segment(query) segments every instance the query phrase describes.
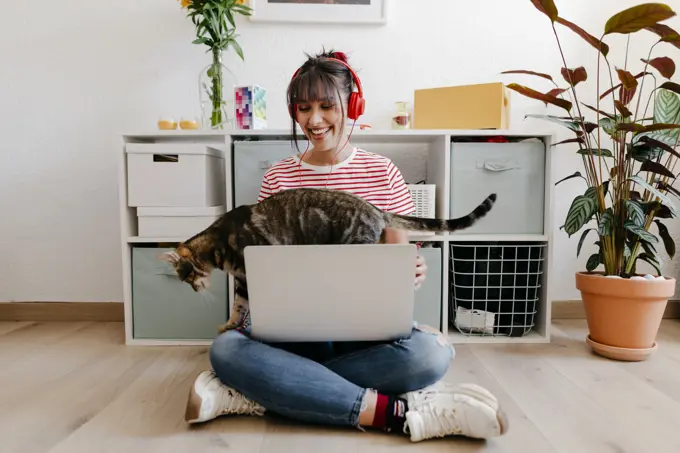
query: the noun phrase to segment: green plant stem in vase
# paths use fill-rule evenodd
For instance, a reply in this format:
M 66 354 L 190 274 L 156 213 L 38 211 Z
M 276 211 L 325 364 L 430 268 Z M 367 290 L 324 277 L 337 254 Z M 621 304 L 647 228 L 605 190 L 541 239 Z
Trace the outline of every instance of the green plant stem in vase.
M 570 237 L 582 230 L 576 250 L 578 257 L 589 234 L 595 235 L 597 251 L 587 258 L 584 272 L 576 272 L 576 285 L 582 294 L 590 331 L 589 344 L 602 355 L 630 360 L 644 360 L 655 348 L 655 337 L 667 300 L 675 292 L 675 279 L 662 275 L 658 248 L 663 247 L 669 259 L 675 256 L 675 244 L 664 222 L 679 216 L 672 197 L 680 198 L 680 191 L 674 187 L 680 153 L 678 149 L 680 122 L 680 85 L 670 80 L 675 74 L 676 65 L 669 56 L 652 54 L 680 50 L 680 34 L 664 22 L 678 15 L 664 3 L 644 3 L 621 11 L 608 19 L 599 38 L 592 35 L 560 14 L 553 0 L 528 0 L 550 20 L 549 34 L 555 39 L 563 84 L 548 74 L 531 70 L 510 70 L 503 73 L 535 77 L 551 83 L 550 89 L 539 90 L 516 83 L 509 84 L 508 88 L 560 111 L 558 115 L 526 115 L 565 126 L 574 136 L 553 145 L 571 145 L 582 158 L 583 169 L 561 179 L 555 184 L 585 184 L 585 190 L 575 197 L 560 228 Z M 559 33 L 575 33 L 596 52 L 597 74 L 590 78 L 585 68 L 567 60 L 565 55 L 582 55 L 580 51 L 564 52 Z M 629 56 L 630 42 L 638 32 L 659 37 L 648 52 L 635 59 Z M 628 41 L 623 61 L 610 62 L 610 47 L 602 39 L 616 34 L 627 35 Z M 641 261 L 656 269 L 658 277 L 636 270 Z M 643 90 L 646 83 L 651 92 L 646 100 Z M 584 93 L 586 85 L 595 85 L 595 90 Z M 600 86 L 602 79 L 608 82 L 604 88 Z M 667 81 L 657 81 L 658 75 Z
M 234 75 L 222 62 L 222 52 L 217 49 L 212 49 L 212 62 L 202 70 L 199 79 L 199 96 L 201 105 L 202 121 L 204 125 L 209 125 L 212 129 L 222 128 L 232 120 L 229 115 L 227 107 L 233 102 L 233 90 L 236 84 L 236 79 Z
M 206 117 L 210 117 L 210 128 L 221 128 L 229 122 L 227 111 L 228 99 L 233 96 L 233 87 L 235 83 L 235 76 L 222 64 L 222 54 L 232 47 L 240 58 L 244 59 L 243 52 L 237 40 L 235 15 L 251 16 L 251 8 L 245 4 L 245 0 L 180 0 L 181 6 L 187 10 L 187 14 L 196 28 L 196 38 L 193 43 L 207 46 L 212 55 L 212 63 L 202 71 L 199 81 L 199 94 L 204 122 Z M 206 115 L 206 102 L 210 103 L 209 115 Z M 227 84 L 225 78 L 227 74 L 233 83 Z M 229 95 L 225 97 L 225 91 L 229 91 Z M 204 100 L 206 94 L 209 101 Z

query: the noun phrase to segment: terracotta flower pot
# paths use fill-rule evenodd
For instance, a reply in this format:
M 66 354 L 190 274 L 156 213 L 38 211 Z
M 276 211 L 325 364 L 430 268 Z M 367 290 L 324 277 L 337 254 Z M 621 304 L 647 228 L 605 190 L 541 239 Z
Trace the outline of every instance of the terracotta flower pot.
M 656 337 L 668 299 L 674 295 L 676 281 L 672 277 L 661 280 L 637 280 L 604 277 L 602 273 L 587 273 L 577 272 L 576 277 L 576 287 L 580 290 L 585 310 L 589 332 L 588 343 L 596 354 L 615 359 L 633 361 L 644 360 L 656 350 Z

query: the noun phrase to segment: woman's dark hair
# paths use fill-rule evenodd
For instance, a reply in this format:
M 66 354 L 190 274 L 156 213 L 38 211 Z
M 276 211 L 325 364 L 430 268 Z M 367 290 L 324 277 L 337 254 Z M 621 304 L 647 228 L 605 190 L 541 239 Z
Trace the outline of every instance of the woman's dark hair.
M 296 134 L 295 106 L 299 102 L 307 102 L 334 99 L 340 102 L 343 119 L 345 115 L 345 108 L 344 104 L 348 103 L 350 94 L 356 87 L 350 71 L 345 65 L 331 59 L 338 59 L 348 64 L 346 54 L 332 50 L 328 52 L 324 50 L 313 57 L 306 53 L 307 60 L 300 68 L 289 84 L 287 92 L 287 100 L 292 121 L 292 137 L 296 147 L 299 151 Z M 343 120 L 343 128 L 346 126 Z

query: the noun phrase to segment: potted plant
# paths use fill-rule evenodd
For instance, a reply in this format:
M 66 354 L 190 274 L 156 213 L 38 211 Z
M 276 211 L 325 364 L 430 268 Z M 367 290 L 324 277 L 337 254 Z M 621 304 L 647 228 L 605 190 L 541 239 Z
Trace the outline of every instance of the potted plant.
M 235 77 L 224 65 L 222 61 L 222 55 L 231 46 L 242 60 L 244 59 L 243 51 L 237 40 L 235 20 L 235 15 L 250 16 L 252 11 L 250 7 L 245 4 L 247 0 L 179 0 L 181 7 L 187 11 L 187 17 L 191 18 L 192 22 L 196 28 L 196 38 L 193 43 L 207 46 L 212 56 L 211 64 L 204 68 L 199 77 L 199 93 L 204 124 L 207 124 L 206 117 L 210 118 L 210 127 L 214 129 L 221 128 L 228 122 L 227 105 L 227 99 L 224 93 L 225 85 L 232 90 L 235 83 L 225 84 L 227 77 L 235 82 Z M 234 94 L 230 92 L 229 97 Z
M 664 54 L 652 56 L 656 52 L 680 49 L 680 34 L 663 22 L 677 15 L 669 6 L 661 3 L 645 3 L 624 10 L 607 19 L 602 35 L 597 38 L 560 15 L 553 0 L 531 0 L 534 6 L 549 19 L 563 65 L 560 72 L 566 83 L 562 87 L 548 74 L 525 70 L 509 70 L 503 74 L 527 74 L 552 81 L 554 88 L 544 93 L 516 83 L 506 85 L 512 90 L 565 111 L 564 115 L 526 115 L 557 123 L 569 129 L 574 136 L 554 145 L 572 144 L 582 157 L 583 169 L 561 179 L 556 185 L 568 180 L 584 182 L 584 191 L 573 199 L 561 229 L 570 237 L 582 230 L 576 251 L 577 257 L 590 234 L 598 251 L 588 257 L 584 271 L 576 273 L 576 286 L 581 292 L 589 328 L 588 343 L 596 353 L 607 357 L 625 360 L 645 360 L 656 348 L 656 336 L 668 299 L 674 295 L 676 279 L 662 275 L 659 251 L 662 246 L 671 260 L 675 254 L 675 244 L 664 223 L 678 214 L 673 197 L 680 198 L 680 192 L 672 186 L 680 169 L 677 165 L 680 154 L 677 149 L 680 135 L 680 85 L 670 80 L 675 72 L 675 62 Z M 608 59 L 609 47 L 603 40 L 613 34 L 633 35 L 639 32 L 653 34 L 659 37 L 647 55 L 629 59 L 627 48 L 624 62 L 616 64 Z M 566 61 L 558 34 L 560 28 L 568 33 L 575 33 L 596 50 L 597 75 L 589 78 L 585 68 Z M 657 277 L 638 271 L 637 267 L 642 261 L 656 270 Z M 596 86 L 589 98 L 582 93 L 586 85 Z M 649 93 L 645 99 L 643 88 L 646 83 Z

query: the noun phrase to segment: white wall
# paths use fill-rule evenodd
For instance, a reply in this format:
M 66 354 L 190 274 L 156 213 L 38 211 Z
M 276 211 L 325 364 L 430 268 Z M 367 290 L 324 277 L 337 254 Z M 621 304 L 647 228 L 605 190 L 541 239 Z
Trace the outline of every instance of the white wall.
M 35 0 L 31 2 L 8 2 L 0 16 L 0 61 L 2 65 L 0 89 L 0 251 L 0 301 L 122 301 L 116 178 L 116 160 L 122 132 L 153 129 L 159 114 L 184 115 L 197 111 L 196 79 L 201 68 L 209 61 L 204 49 L 191 44 L 195 32 L 174 0 L 120 0 L 113 2 Z M 271 128 L 289 127 L 283 95 L 292 73 L 304 60 L 304 52 L 314 53 L 324 46 L 345 51 L 360 74 L 366 94 L 367 110 L 363 120 L 378 128 L 386 128 L 396 100 L 411 100 L 414 88 L 494 81 L 516 81 L 545 90 L 550 86 L 539 79 L 498 75 L 502 70 L 522 68 L 548 72 L 559 78 L 560 60 L 547 18 L 537 11 L 528 0 L 483 0 L 472 2 L 441 0 L 393 0 L 387 27 L 316 26 L 256 24 L 240 19 L 238 32 L 247 59 L 244 64 L 231 52 L 226 61 L 242 83 L 259 83 L 268 89 L 268 115 Z M 558 0 L 560 14 L 599 36 L 609 15 L 638 2 L 629 0 Z M 558 299 L 578 299 L 572 274 L 583 267 L 589 250 L 577 261 L 574 256 L 577 237 L 569 239 L 560 230 L 556 234 L 556 282 L 552 295 Z M 585 65 L 592 77 L 595 73 L 595 52 L 577 36 L 559 26 L 569 67 Z M 546 112 L 542 104 L 513 95 L 513 128 L 529 127 L 523 114 Z M 583 189 L 576 181 L 558 186 L 555 223 L 560 226 L 572 197 Z M 555 150 L 555 179 L 571 173 L 581 164 L 568 146 Z M 648 34 L 638 34 L 631 42 L 630 66 L 637 72 L 653 38 Z M 613 36 L 606 40 L 612 45 L 612 60 L 621 66 L 625 37 Z M 594 102 L 595 86 L 589 85 L 583 102 Z M 677 50 L 665 44 L 657 49 L 678 58 Z M 547 127 L 567 137 L 563 130 L 535 121 L 530 127 Z M 680 11 L 680 1 L 667 2 Z M 680 29 L 677 19 L 668 23 Z

